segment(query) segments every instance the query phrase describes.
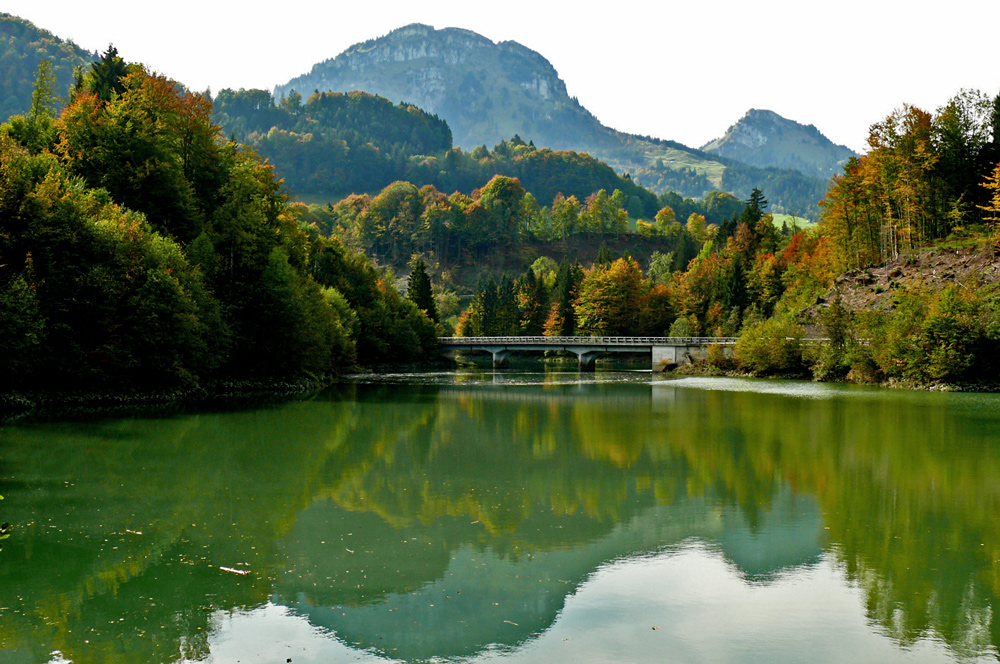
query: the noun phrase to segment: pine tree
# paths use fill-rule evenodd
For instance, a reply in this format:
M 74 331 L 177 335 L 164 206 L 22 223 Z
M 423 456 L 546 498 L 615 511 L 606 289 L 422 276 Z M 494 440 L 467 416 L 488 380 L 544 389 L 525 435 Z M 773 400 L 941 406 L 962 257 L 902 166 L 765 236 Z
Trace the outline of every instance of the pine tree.
M 128 72 L 128 65 L 118 54 L 117 50 L 113 45 L 109 45 L 108 49 L 102 56 L 101 60 L 92 64 L 92 90 L 101 101 L 109 101 L 114 93 L 120 94 L 125 91 L 121 80 Z
M 407 297 L 434 322 L 438 323 L 438 318 L 435 301 L 433 296 L 430 278 L 427 274 L 425 264 L 422 258 L 416 257 L 411 264 L 411 272 L 407 284 Z

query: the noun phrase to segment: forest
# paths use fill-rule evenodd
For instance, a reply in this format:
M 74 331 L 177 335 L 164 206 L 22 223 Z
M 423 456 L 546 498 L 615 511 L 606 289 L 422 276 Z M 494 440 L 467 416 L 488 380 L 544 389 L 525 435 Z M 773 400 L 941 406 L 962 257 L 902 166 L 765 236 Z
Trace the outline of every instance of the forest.
M 229 135 L 249 145 L 274 164 L 291 193 L 334 198 L 363 193 L 373 194 L 396 181 L 409 181 L 419 188 L 429 184 L 445 192 L 471 192 L 497 175 L 518 178 L 524 187 L 540 200 L 551 201 L 558 193 L 582 199 L 601 189 L 622 190 L 641 214 L 656 214 L 656 196 L 587 154 L 538 148 L 516 135 L 496 145 L 492 151 L 482 145 L 468 152 L 452 145 L 451 131 L 445 122 L 409 104 L 393 105 L 389 100 L 362 92 L 316 92 L 303 101 L 297 92 L 276 100 L 265 90 L 223 90 L 216 97 L 213 117 Z
M 0 120 L 16 114 L 22 114 L 28 111 L 38 68 L 41 63 L 48 63 L 55 80 L 56 91 L 60 94 L 69 88 L 74 78 L 74 71 L 78 68 L 87 68 L 98 54 L 91 54 L 71 42 L 63 40 L 29 22 L 6 13 L 0 12 Z
M 637 231 L 689 238 L 697 254 L 677 262 L 675 253 L 655 253 L 644 267 L 629 255 L 603 255 L 590 265 L 539 259 L 523 274 L 480 279 L 471 304 L 456 321 L 457 334 L 474 336 L 490 334 L 740 336 L 732 359 L 716 348 L 709 363 L 715 370 L 913 385 L 994 380 L 1000 355 L 1000 282 L 995 278 L 1000 218 L 1000 97 L 992 99 L 977 91 L 963 90 L 933 114 L 906 105 L 872 127 L 868 154 L 852 161 L 829 184 L 820 225 L 808 231 L 775 228 L 763 191 L 755 188 L 739 213 L 719 224 L 706 224 L 696 211 L 682 227 L 673 208 L 664 206 L 650 229 L 639 222 Z M 888 280 L 889 293 L 869 306 L 850 308 L 841 299 L 848 275 L 871 285 L 874 270 L 900 275 L 926 251 L 984 258 L 984 272 L 934 288 L 919 278 Z M 864 289 L 873 298 L 884 294 L 882 285 Z
M 936 288 L 898 276 L 868 290 L 881 304 L 865 305 L 844 284 L 913 263 L 919 251 L 945 246 L 994 258 L 1000 221 L 1000 100 L 966 89 L 933 113 L 905 105 L 871 127 L 868 154 L 850 161 L 825 191 L 821 224 L 808 230 L 774 224 L 764 183 L 743 199 L 717 191 L 695 200 L 672 192 L 656 196 L 585 154 L 540 149 L 517 136 L 467 154 L 452 146 L 448 124 L 411 106 L 360 93 L 327 93 L 273 100 L 269 93 L 223 91 L 215 101 L 125 60 L 111 46 L 94 64 L 75 72 L 65 103 L 59 103 L 56 71 L 41 61 L 28 110 L 0 127 L 0 350 L 8 360 L 0 371 L 4 388 L 61 390 L 200 387 L 216 381 L 318 378 L 364 366 L 432 360 L 438 334 L 741 336 L 734 358 L 716 350 L 709 363 L 713 370 L 919 384 L 987 379 L 995 372 L 1000 340 L 1000 287 L 989 271 Z M 314 142 L 330 170 L 303 169 L 300 177 L 360 177 L 367 186 L 398 175 L 375 193 L 353 193 L 325 206 L 291 202 L 266 154 Z
M 401 296 L 369 260 L 297 221 L 273 169 L 252 150 L 223 136 L 211 119 L 212 101 L 121 57 L 111 48 L 85 72 L 80 71 L 61 113 L 55 115 L 57 84 L 49 68 L 40 67 L 29 111 L 0 126 L 0 344 L 2 385 L 23 390 L 112 390 L 169 386 L 198 388 L 223 379 L 294 380 L 344 371 L 358 364 L 422 360 L 435 347 L 436 327 L 412 302 Z

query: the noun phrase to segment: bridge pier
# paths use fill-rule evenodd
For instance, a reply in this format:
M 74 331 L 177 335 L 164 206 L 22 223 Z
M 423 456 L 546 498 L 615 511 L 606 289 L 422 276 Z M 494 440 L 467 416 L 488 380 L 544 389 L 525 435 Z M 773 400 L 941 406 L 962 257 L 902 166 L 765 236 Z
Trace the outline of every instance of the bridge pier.
M 596 360 L 601 351 L 584 351 L 576 353 L 578 358 L 579 366 L 579 370 L 582 372 L 594 372 L 596 369 Z
M 495 369 L 505 368 L 512 352 L 508 350 L 504 349 L 502 350 L 498 350 L 492 351 L 493 367 Z
M 679 348 L 676 346 L 654 345 L 651 349 L 651 368 L 654 373 L 664 372 L 679 364 L 678 352 Z

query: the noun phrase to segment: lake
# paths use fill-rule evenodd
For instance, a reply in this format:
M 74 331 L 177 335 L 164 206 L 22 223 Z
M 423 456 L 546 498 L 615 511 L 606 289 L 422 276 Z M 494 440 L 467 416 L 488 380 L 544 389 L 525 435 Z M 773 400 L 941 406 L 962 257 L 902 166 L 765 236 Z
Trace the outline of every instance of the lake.
M 1000 395 L 926 393 L 797 382 L 696 378 L 669 380 L 642 373 L 457 373 L 383 376 L 342 384 L 305 400 L 248 408 L 0 426 L 0 520 L 13 526 L 0 551 L 0 663 L 293 662 L 963 662 L 998 661 L 1000 592 Z

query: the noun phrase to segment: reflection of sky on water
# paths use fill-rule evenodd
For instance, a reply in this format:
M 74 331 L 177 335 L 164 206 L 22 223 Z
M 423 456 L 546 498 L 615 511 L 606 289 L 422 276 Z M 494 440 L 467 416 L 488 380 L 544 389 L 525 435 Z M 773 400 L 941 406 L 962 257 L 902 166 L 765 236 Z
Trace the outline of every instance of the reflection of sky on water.
M 913 663 L 955 661 L 941 642 L 930 636 L 903 650 L 893 640 L 872 630 L 859 607 L 865 602 L 860 592 L 851 586 L 831 556 L 824 554 L 816 564 L 787 571 L 768 584 L 746 583 L 722 554 L 698 540 L 657 554 L 605 563 L 568 597 L 555 622 L 540 635 L 512 648 L 489 648 L 471 657 L 452 660 L 467 662 L 508 662 L 512 664 L 638 662 L 792 662 Z M 290 609 L 272 603 L 252 611 L 217 615 L 222 627 L 212 641 L 212 663 L 283 661 L 290 657 L 295 664 L 401 661 L 346 646 L 335 633 L 316 627 Z M 993 654 L 969 661 L 996 661 Z
M 267 606 L 225 618 L 212 644 L 213 663 L 264 661 L 283 656 L 298 662 L 440 661 L 533 663 L 556 662 L 929 662 L 955 661 L 943 644 L 929 637 L 902 651 L 895 641 L 873 630 L 864 617 L 862 593 L 850 585 L 833 557 L 823 552 L 823 525 L 814 500 L 784 490 L 753 531 L 737 509 L 711 507 L 697 500 L 689 504 L 651 507 L 600 539 L 571 549 L 540 552 L 515 560 L 466 545 L 454 551 L 445 574 L 410 593 L 395 593 L 361 606 L 311 606 L 301 591 L 295 598 L 275 595 Z M 485 641 L 483 635 L 493 635 L 499 642 Z M 288 591 L 295 581 L 278 585 Z
M 567 601 L 596 571 L 614 561 L 636 561 L 686 546 L 691 541 L 709 542 L 713 555 L 721 555 L 738 576 L 751 583 L 769 583 L 787 570 L 815 565 L 821 557 L 824 536 L 816 500 L 795 494 L 783 488 L 752 531 L 740 510 L 700 498 L 648 507 L 604 533 L 581 541 L 504 556 L 491 547 L 473 546 L 475 527 L 447 526 L 465 534 L 455 539 L 442 531 L 430 537 L 425 525 L 387 531 L 377 514 L 350 513 L 351 553 L 344 557 L 344 544 L 332 541 L 344 528 L 343 510 L 331 501 L 317 502 L 301 513 L 285 544 L 290 564 L 273 598 L 358 649 L 374 648 L 382 655 L 397 655 L 408 661 L 469 658 L 495 647 L 514 648 L 529 642 L 552 627 Z M 425 545 L 446 540 L 456 542 L 448 551 L 440 552 Z M 410 561 L 413 553 L 429 562 L 427 570 L 415 569 Z M 365 569 L 346 580 L 342 573 L 344 564 Z M 358 585 L 357 595 L 335 593 L 345 583 Z M 403 591 L 415 574 L 422 571 L 424 583 Z M 339 597 L 357 597 L 353 603 L 329 605 Z M 440 570 L 430 561 L 444 554 Z M 382 561 L 393 561 L 388 570 Z

